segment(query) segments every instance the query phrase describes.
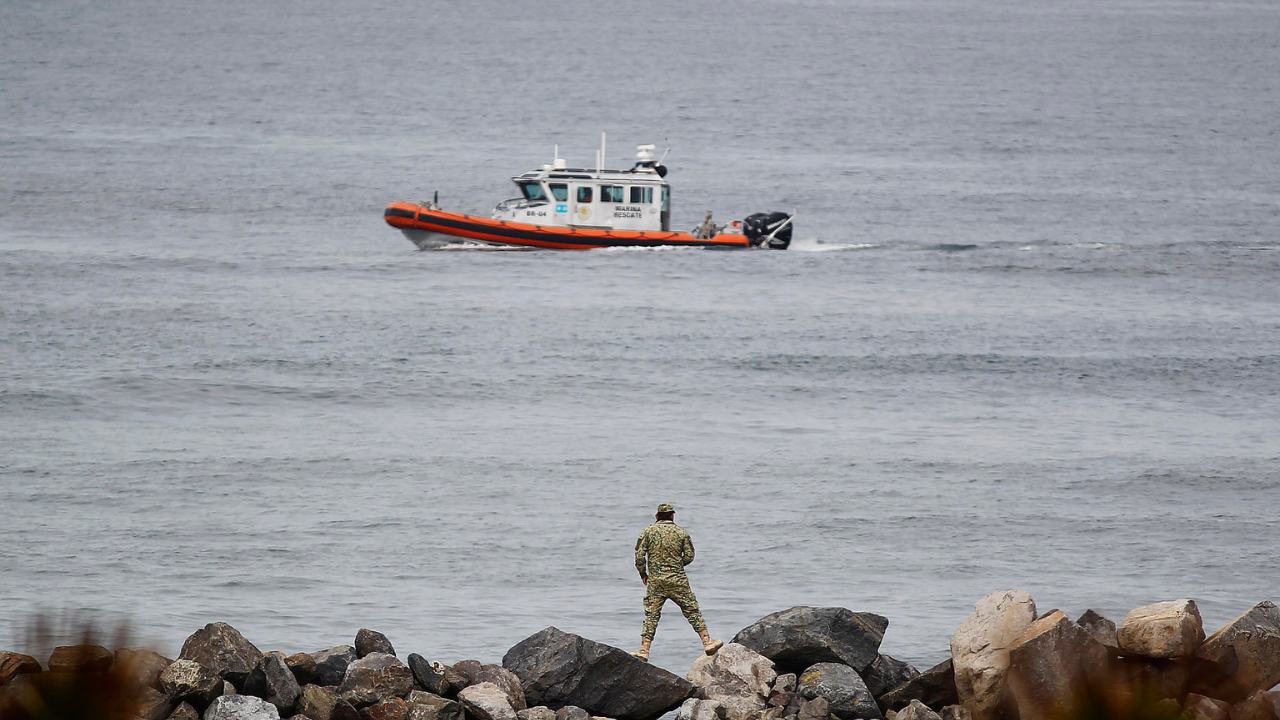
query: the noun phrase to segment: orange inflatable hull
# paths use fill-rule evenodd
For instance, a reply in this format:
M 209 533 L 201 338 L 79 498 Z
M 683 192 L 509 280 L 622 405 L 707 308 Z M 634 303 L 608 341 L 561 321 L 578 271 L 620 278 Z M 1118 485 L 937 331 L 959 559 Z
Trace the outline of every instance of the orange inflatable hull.
M 539 248 L 577 250 L 616 247 L 652 247 L 669 246 L 692 247 L 749 248 L 749 242 L 745 235 L 725 233 L 706 239 L 695 238 L 690 233 L 595 229 L 538 225 L 490 219 L 477 216 L 432 210 L 414 203 L 393 203 L 385 209 L 384 218 L 388 224 L 403 231 L 413 240 L 412 232 L 449 236 L 500 244 Z

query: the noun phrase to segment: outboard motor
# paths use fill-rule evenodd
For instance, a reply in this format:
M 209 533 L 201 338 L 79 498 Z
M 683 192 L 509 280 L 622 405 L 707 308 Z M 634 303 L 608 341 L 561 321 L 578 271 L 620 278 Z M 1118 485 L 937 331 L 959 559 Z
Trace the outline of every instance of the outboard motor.
M 743 230 L 752 247 L 759 247 L 763 246 L 773 249 L 783 250 L 788 248 L 792 237 L 792 221 L 794 213 L 773 212 L 752 214 L 743 220 Z

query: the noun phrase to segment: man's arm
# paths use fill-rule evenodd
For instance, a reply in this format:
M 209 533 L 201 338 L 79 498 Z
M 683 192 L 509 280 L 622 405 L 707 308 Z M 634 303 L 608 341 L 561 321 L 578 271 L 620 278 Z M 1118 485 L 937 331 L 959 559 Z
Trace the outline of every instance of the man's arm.
M 693 562 L 695 555 L 695 551 L 690 536 L 686 533 L 684 536 L 681 557 L 683 565 L 687 566 L 689 564 Z
M 635 549 L 635 562 L 636 568 L 642 580 L 647 581 L 646 552 L 647 552 L 646 533 L 642 532 L 637 541 Z

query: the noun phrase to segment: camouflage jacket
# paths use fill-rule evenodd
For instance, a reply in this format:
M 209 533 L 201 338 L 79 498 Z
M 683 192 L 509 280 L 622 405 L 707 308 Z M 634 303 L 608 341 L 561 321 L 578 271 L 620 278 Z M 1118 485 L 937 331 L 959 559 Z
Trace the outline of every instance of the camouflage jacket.
M 693 561 L 695 551 L 689 535 L 684 529 L 669 520 L 663 520 L 646 527 L 637 540 L 635 551 L 635 565 L 641 577 L 667 578 L 684 576 L 684 567 Z

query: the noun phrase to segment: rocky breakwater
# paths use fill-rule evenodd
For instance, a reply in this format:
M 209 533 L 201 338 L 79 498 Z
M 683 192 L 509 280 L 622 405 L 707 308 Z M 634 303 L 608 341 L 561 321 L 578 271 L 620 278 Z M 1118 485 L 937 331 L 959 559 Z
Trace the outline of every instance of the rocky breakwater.
M 1280 608 L 1263 601 L 1207 638 L 1195 602 L 1177 599 L 1133 609 L 1119 626 L 1091 609 L 1074 621 L 1059 610 L 1040 612 L 1027 592 L 1011 589 L 982 598 L 950 639 L 950 658 L 922 672 L 879 651 L 889 620 L 880 615 L 833 607 L 796 607 L 766 616 L 741 631 L 715 655 L 700 657 L 683 678 L 615 648 L 550 627 L 514 645 L 498 664 L 467 660 L 448 665 L 411 653 L 402 661 L 386 635 L 360 629 L 353 643 L 308 653 L 263 652 L 229 625 L 215 622 L 191 634 L 174 661 L 146 650 L 114 650 L 90 644 L 56 648 L 45 663 L 29 655 L 0 652 L 0 719 L 78 717 L 166 720 L 653 720 L 678 708 L 678 720 L 1061 720 L 1078 717 L 1142 720 L 1280 720 Z

